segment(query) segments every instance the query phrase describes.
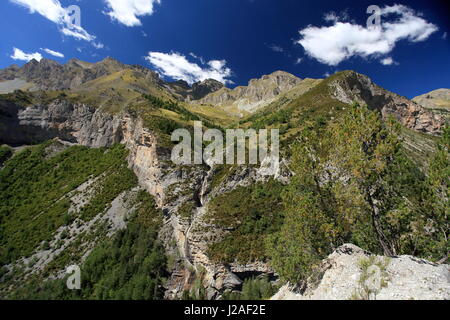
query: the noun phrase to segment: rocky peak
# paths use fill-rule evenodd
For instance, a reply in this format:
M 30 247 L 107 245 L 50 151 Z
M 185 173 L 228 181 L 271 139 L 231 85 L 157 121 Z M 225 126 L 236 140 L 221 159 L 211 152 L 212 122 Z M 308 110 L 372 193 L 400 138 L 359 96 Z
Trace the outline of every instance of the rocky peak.
M 91 66 L 92 64 L 85 62 L 75 58 L 71 58 L 66 64 L 67 67 L 78 68 L 86 68 Z
M 248 86 L 240 86 L 233 89 L 229 89 L 224 87 L 208 95 L 199 101 L 198 103 L 205 104 L 211 104 L 219 106 L 228 107 L 234 106 L 241 110 L 250 111 L 254 111 L 263 106 L 268 104 L 276 99 L 279 95 L 292 89 L 301 83 L 302 79 L 283 71 L 277 71 L 268 75 L 265 75 L 258 79 L 254 79 L 250 80 Z
M 356 102 L 362 105 L 366 105 L 371 109 L 380 111 L 384 118 L 392 116 L 408 128 L 414 130 L 436 135 L 440 133 L 445 121 L 444 117 L 433 113 L 407 98 L 391 92 L 377 85 L 368 77 L 353 71 L 343 71 L 334 75 L 327 80 L 331 96 L 336 99 L 344 103 L 349 104 Z
M 208 95 L 209 94 L 217 91 L 224 87 L 224 85 L 220 82 L 216 80 L 212 79 L 206 79 L 206 80 L 192 84 L 192 95 L 194 100 L 197 100 L 202 98 Z
M 269 82 L 273 82 L 277 84 L 277 86 L 281 87 L 298 84 L 301 80 L 301 79 L 287 72 L 283 71 L 276 71 L 268 75 L 264 75 L 259 79 L 255 79 L 251 80 L 249 85 L 251 86 L 252 84 L 257 83 L 261 81 Z
M 168 83 L 167 83 L 166 87 L 173 93 L 183 99 L 187 101 L 198 100 L 203 98 L 209 94 L 217 91 L 224 87 L 224 85 L 218 81 L 213 79 L 208 79 L 194 83 L 191 87 L 185 80 L 180 80 Z
M 20 76 L 28 81 L 45 79 L 49 79 L 55 76 L 62 71 L 62 66 L 55 61 L 48 59 L 43 59 L 39 62 L 33 59 L 22 67 L 19 72 Z
M 99 67 L 104 67 L 110 70 L 118 71 L 124 69 L 131 67 L 131 66 L 124 64 L 119 61 L 115 59 L 110 57 L 107 57 L 101 61 L 94 64 L 94 66 Z

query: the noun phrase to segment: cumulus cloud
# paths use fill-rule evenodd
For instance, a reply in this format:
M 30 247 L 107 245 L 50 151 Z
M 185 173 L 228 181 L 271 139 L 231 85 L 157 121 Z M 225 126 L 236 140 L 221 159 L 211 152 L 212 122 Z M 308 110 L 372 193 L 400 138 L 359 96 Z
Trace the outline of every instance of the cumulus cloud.
M 43 58 L 41 54 L 37 52 L 35 53 L 26 53 L 23 51 L 17 48 L 13 48 L 13 53 L 11 56 L 12 59 L 16 60 L 27 61 L 27 62 L 32 60 L 34 59 L 38 61 L 39 61 Z
M 11 2 L 28 9 L 32 13 L 37 13 L 58 25 L 59 28 L 62 33 L 67 36 L 73 37 L 79 40 L 92 41 L 96 38 L 80 26 L 76 25 L 72 22 L 72 16 L 73 12 L 70 8 L 63 8 L 59 0 L 10 0 Z
M 297 41 L 305 50 L 307 55 L 327 65 L 336 66 L 341 62 L 354 56 L 366 57 L 376 57 L 385 56 L 391 52 L 395 47 L 396 43 L 401 40 L 406 40 L 412 42 L 418 42 L 426 40 L 431 34 L 439 29 L 433 24 L 428 22 L 417 14 L 409 7 L 402 5 L 395 5 L 391 6 L 387 6 L 381 9 L 381 26 L 368 28 L 368 27 L 348 22 L 341 22 L 336 15 L 330 14 L 326 20 L 332 21 L 334 25 L 318 27 L 309 26 L 299 31 L 301 38 Z
M 160 0 L 105 0 L 109 10 L 105 12 L 111 17 L 111 18 L 128 27 L 139 26 L 142 24 L 138 17 L 142 16 L 151 15 L 154 11 L 154 4 L 160 4 Z
M 61 53 L 47 48 L 41 48 L 41 50 L 53 56 L 60 58 L 64 58 L 64 54 Z
M 391 58 L 393 57 L 387 57 L 379 61 L 384 65 L 392 65 L 397 63 Z
M 178 80 L 183 80 L 191 84 L 195 82 L 202 81 L 208 79 L 214 79 L 225 84 L 232 83 L 232 81 L 228 79 L 233 74 L 230 68 L 226 67 L 226 60 L 213 60 L 206 62 L 201 65 L 190 61 L 182 54 L 174 52 L 169 53 L 153 52 L 149 52 L 145 59 L 151 64 L 163 75 Z

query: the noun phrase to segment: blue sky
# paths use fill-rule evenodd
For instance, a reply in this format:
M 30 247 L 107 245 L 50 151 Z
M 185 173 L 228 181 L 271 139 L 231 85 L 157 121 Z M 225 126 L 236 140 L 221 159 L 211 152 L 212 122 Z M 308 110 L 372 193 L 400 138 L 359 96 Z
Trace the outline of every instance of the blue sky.
M 229 86 L 246 85 L 250 79 L 279 70 L 284 70 L 301 77 L 321 78 L 340 70 L 351 69 L 369 76 L 379 85 L 405 96 L 412 97 L 436 89 L 450 87 L 450 67 L 449 10 L 444 1 L 350 1 L 246 0 L 5 0 L 0 1 L 0 27 L 2 31 L 0 39 L 0 69 L 15 63 L 21 65 L 32 57 L 50 58 L 62 63 L 72 58 L 95 62 L 109 56 L 129 64 L 140 64 L 159 71 L 167 79 L 183 79 L 191 82 L 210 77 L 226 82 Z M 367 7 L 375 4 L 382 10 L 379 29 L 367 27 Z M 66 8 L 75 4 L 81 8 L 81 23 L 79 27 L 69 23 Z

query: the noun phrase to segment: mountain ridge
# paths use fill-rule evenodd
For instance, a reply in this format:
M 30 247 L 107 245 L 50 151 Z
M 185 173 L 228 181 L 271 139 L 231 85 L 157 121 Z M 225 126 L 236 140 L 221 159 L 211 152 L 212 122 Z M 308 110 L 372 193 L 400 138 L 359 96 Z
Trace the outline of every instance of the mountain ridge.
M 16 146 L 44 143 L 17 153 L 5 163 L 5 176 L 18 168 L 24 172 L 28 170 L 38 186 L 60 183 L 76 178 L 77 158 L 90 160 L 82 163 L 86 174 L 79 183 L 66 186 L 70 191 L 56 208 L 43 206 L 40 214 L 57 219 L 55 225 L 44 225 L 50 238 L 47 243 L 27 241 L 31 247 L 17 249 L 14 242 L 17 236 L 1 238 L 9 249 L 1 252 L 8 263 L 6 273 L 15 282 L 12 288 L 0 285 L 2 297 L 27 278 L 13 270 L 29 270 L 49 281 L 49 273 L 62 280 L 64 261 L 83 263 L 87 248 L 97 247 L 97 239 L 106 239 L 102 231 L 91 231 L 91 220 L 79 221 L 84 215 L 101 222 L 112 223 L 111 236 L 118 232 L 115 228 L 126 226 L 126 195 L 142 191 L 153 200 L 164 223 L 158 228 L 158 237 L 172 263 L 167 268 L 167 281 L 164 287 L 165 298 L 178 299 L 188 293 L 210 299 L 219 299 L 227 293 L 240 291 L 246 282 L 263 275 L 272 281 L 278 277 L 270 262 L 264 245 L 266 238 L 281 227 L 283 209 L 281 195 L 293 178 L 290 166 L 295 159 L 291 146 L 308 130 L 318 134 L 329 124 L 336 124 L 352 110 L 354 102 L 368 106 L 384 124 L 392 115 L 412 138 L 407 141 L 411 158 L 418 157 L 418 152 L 423 151 L 425 160 L 437 149 L 434 145 L 443 128 L 446 119 L 409 100 L 377 86 L 368 77 L 352 71 L 344 71 L 322 80 L 303 80 L 279 71 L 250 82 L 251 90 L 241 88 L 237 90 L 263 102 L 251 115 L 240 117 L 220 105 L 204 106 L 189 99 L 193 89 L 182 82 L 167 84 L 149 69 L 139 66 L 125 67 L 111 58 L 98 65 L 83 65 L 78 61 L 71 61 L 68 70 L 75 66 L 77 71 L 70 81 L 75 86 L 68 90 L 15 91 L 0 96 L 0 143 Z M 171 135 L 175 128 L 192 128 L 194 121 L 204 121 L 205 127 L 231 128 L 279 128 L 282 142 L 280 172 L 272 179 L 267 179 L 259 166 L 177 166 L 170 161 Z M 110 171 L 88 165 L 93 157 L 107 157 L 112 152 L 119 152 L 122 161 L 114 162 L 118 170 L 134 181 L 125 190 L 107 179 Z M 5 225 L 9 235 L 27 236 L 37 227 L 33 215 L 17 230 L 12 207 L 2 208 L 11 224 Z M 62 69 L 45 60 L 40 70 L 34 62 L 27 67 L 29 77 L 46 76 Z M 100 192 L 102 206 L 91 205 L 91 198 L 104 187 L 114 189 L 114 199 Z M 16 194 L 24 217 L 30 200 L 26 191 Z M 46 199 L 50 194 L 34 194 L 45 203 L 58 203 L 60 197 Z M 57 180 L 69 163 L 75 177 L 65 176 L 63 181 Z M 66 148 L 73 157 L 57 156 L 60 148 Z M 220 87 L 217 83 L 206 80 L 202 83 L 208 87 Z M 98 175 L 99 185 L 88 173 L 94 170 Z M 224 125 L 210 114 L 230 120 Z M 4 186 L 14 195 L 14 184 Z M 340 164 L 327 165 L 327 172 Z M 78 85 L 74 78 L 88 80 Z M 41 78 L 41 85 L 53 86 Z M 88 235 L 78 234 L 76 230 L 85 230 Z M 20 257 L 20 252 L 26 252 L 27 257 Z M 63 222 L 60 214 L 68 214 Z M 284 90 L 277 90 L 281 82 Z M 66 147 L 59 147 L 61 139 Z M 61 246 L 71 250 L 61 251 Z M 50 164 L 52 170 L 44 170 Z M 70 211 L 65 210 L 68 202 Z M 34 163 L 40 163 L 36 170 Z

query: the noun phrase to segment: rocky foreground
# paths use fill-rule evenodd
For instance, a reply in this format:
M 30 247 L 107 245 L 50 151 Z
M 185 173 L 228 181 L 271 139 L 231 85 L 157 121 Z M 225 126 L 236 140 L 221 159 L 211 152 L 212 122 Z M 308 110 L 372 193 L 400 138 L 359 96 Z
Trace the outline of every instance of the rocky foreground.
M 272 298 L 272 300 L 347 300 L 351 299 L 366 300 L 450 300 L 450 265 L 437 264 L 410 256 L 397 256 L 391 257 L 375 256 L 352 244 L 344 244 L 322 262 L 319 280 L 311 282 L 303 293 L 298 293 L 288 285 L 283 286 Z

